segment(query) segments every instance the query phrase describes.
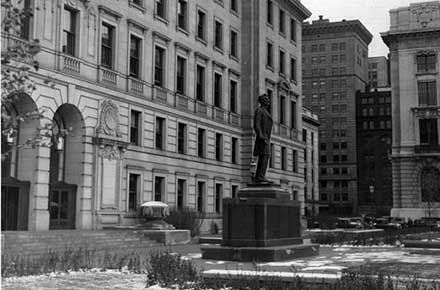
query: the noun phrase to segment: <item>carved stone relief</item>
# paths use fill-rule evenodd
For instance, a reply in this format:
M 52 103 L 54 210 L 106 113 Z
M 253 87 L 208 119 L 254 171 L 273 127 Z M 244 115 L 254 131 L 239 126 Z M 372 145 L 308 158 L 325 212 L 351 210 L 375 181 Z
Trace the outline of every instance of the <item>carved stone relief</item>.
M 96 133 L 103 133 L 111 136 L 120 137 L 121 135 L 119 127 L 119 113 L 118 106 L 111 101 L 106 99 L 101 105 L 101 109 L 99 123 L 96 129 Z
M 116 160 L 121 158 L 121 153 L 120 149 L 116 146 L 106 145 L 102 145 L 100 148 L 98 155 L 101 157 L 110 161 L 112 160 Z
M 416 4 L 413 6 L 411 8 L 412 13 L 415 14 L 418 23 L 419 22 L 420 23 L 422 27 L 426 27 L 428 23 L 432 21 L 433 19 L 434 12 L 439 9 L 439 5 L 436 3 L 419 3 L 421 4 Z

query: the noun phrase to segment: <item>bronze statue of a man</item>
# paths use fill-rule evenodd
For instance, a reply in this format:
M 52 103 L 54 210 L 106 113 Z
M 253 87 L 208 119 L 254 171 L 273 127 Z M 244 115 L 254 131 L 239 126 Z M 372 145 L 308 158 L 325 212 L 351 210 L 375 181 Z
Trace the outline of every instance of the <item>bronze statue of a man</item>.
M 260 105 L 255 111 L 254 118 L 254 128 L 256 135 L 256 139 L 254 147 L 253 155 L 258 156 L 258 160 L 257 167 L 255 175 L 255 182 L 258 183 L 269 182 L 265 176 L 267 168 L 271 153 L 270 146 L 270 142 L 271 134 L 273 123 L 272 118 L 270 113 L 271 109 L 271 102 L 268 96 L 265 94 L 258 97 L 258 101 Z

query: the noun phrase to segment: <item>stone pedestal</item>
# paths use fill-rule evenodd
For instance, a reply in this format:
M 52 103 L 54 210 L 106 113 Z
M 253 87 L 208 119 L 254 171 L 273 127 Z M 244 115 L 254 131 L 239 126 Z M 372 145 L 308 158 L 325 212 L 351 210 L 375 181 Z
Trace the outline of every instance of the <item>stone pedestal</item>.
M 300 204 L 289 199 L 290 195 L 278 185 L 268 184 L 251 184 L 238 192 L 238 198 L 223 198 L 223 235 L 221 245 L 217 246 L 202 247 L 202 258 L 207 259 L 245 261 L 277 261 L 315 255 L 319 254 L 319 245 L 305 245 L 301 239 L 300 226 Z

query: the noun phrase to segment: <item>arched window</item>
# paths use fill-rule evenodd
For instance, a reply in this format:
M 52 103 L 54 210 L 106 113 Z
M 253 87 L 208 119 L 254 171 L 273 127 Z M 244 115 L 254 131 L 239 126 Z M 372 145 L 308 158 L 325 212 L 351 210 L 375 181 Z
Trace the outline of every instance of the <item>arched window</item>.
M 440 170 L 434 167 L 427 167 L 422 170 L 420 183 L 421 187 L 421 194 L 422 202 L 440 202 Z

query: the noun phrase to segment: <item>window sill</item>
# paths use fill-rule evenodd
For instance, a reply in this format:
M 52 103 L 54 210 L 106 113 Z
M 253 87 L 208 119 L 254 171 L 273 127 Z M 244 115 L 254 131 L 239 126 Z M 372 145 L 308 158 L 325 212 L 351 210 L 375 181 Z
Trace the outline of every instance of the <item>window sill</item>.
M 224 54 L 224 50 L 222 48 L 215 46 L 214 45 L 213 49 L 218 52 L 222 54 Z
M 222 0 L 215 0 L 216 3 L 222 7 L 224 7 L 224 4 Z
M 196 41 L 197 41 L 201 43 L 206 46 L 207 46 L 207 41 L 204 39 L 197 36 L 195 37 Z
M 229 58 L 235 60 L 233 61 L 239 62 L 239 58 L 236 56 L 230 54 L 229 57 Z
M 239 15 L 238 11 L 236 11 L 232 9 L 230 9 L 230 13 L 236 16 L 237 17 L 239 17 Z
M 181 26 L 176 26 L 176 30 L 186 35 L 187 36 L 189 36 L 189 31 L 184 28 L 180 27 Z
M 154 14 L 154 17 L 155 19 L 160 21 L 161 22 L 162 22 L 167 25 L 169 24 L 169 21 L 166 19 L 156 14 Z
M 416 74 L 414 75 L 419 76 L 423 76 L 432 75 L 436 75 L 438 74 L 437 71 L 427 71 L 423 72 L 416 72 Z
M 129 6 L 139 10 L 140 11 L 144 14 L 146 13 L 146 8 L 137 4 L 130 0 L 129 2 Z

